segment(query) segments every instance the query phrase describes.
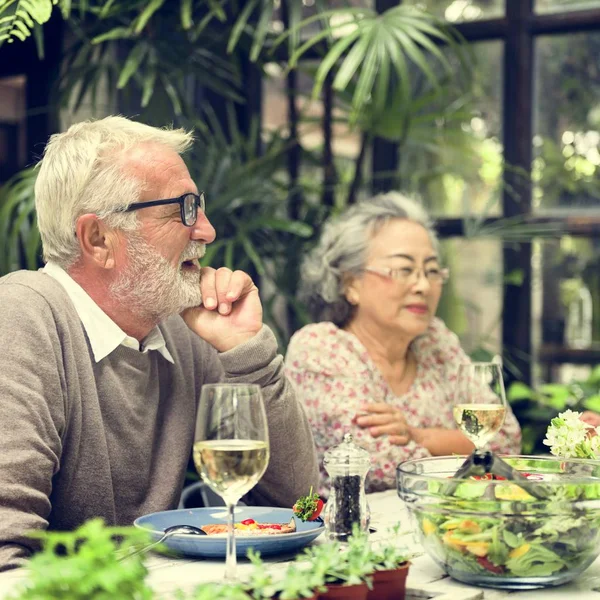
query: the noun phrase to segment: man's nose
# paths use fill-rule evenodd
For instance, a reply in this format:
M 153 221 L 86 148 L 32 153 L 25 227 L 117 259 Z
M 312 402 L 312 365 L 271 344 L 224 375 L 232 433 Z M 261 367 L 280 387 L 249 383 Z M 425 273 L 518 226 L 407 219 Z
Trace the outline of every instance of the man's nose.
M 191 228 L 190 237 L 193 240 L 202 242 L 208 244 L 214 241 L 216 237 L 216 233 L 214 228 L 204 213 L 199 210 L 196 222 Z

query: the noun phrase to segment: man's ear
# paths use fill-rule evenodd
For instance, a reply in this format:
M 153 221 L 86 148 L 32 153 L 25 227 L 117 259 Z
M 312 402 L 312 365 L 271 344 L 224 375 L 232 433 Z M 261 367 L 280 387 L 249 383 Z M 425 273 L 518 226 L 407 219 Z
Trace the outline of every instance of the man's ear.
M 116 241 L 115 234 L 109 229 L 105 225 L 95 214 L 84 214 L 77 219 L 76 226 L 76 233 L 83 258 L 94 263 L 101 268 L 110 269 L 114 268 L 115 264 L 115 245 Z

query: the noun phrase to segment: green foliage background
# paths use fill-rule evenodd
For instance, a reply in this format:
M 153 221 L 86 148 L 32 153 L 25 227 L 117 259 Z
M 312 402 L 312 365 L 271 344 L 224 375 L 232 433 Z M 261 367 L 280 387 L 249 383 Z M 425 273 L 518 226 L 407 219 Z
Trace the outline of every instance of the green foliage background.
M 55 12 L 65 20 L 66 40 L 60 73 L 48 111 L 98 116 L 121 111 L 150 124 L 194 127 L 198 140 L 188 159 L 190 171 L 207 197 L 209 215 L 219 235 L 205 257 L 209 263 L 245 269 L 260 280 L 266 316 L 284 347 L 291 332 L 308 320 L 305 309 L 296 299 L 301 258 L 313 244 L 325 219 L 368 193 L 380 176 L 391 177 L 393 187 L 421 196 L 433 214 L 464 216 L 466 239 L 495 239 L 512 245 L 541 236 L 560 237 L 560 226 L 550 224 L 533 228 L 520 220 L 506 220 L 489 227 L 484 217 L 499 214 L 503 171 L 511 168 L 502 159 L 500 109 L 501 81 L 493 74 L 501 68 L 501 42 L 465 44 L 455 30 L 440 20 L 449 4 L 446 0 L 427 0 L 427 13 L 407 2 L 380 15 L 352 0 L 316 0 L 313 12 L 305 13 L 299 0 L 283 0 L 278 8 L 269 0 L 0 0 L 0 61 L 3 44 L 20 43 L 32 34 L 42 55 L 44 46 L 43 26 Z M 576 144 L 561 140 L 565 126 L 575 134 L 598 130 L 600 80 L 594 59 L 600 51 L 600 37 L 594 33 L 541 39 L 535 50 L 544 87 L 538 91 L 540 133 L 533 167 L 534 193 L 549 207 L 559 207 L 583 197 L 600 198 L 598 170 Z M 40 265 L 40 245 L 33 204 L 34 169 L 28 168 L 0 188 L 0 274 L 24 267 L 33 269 Z M 267 130 L 249 104 L 248 86 L 273 80 L 273 64 L 285 83 L 283 103 L 298 110 L 298 127 L 319 125 L 323 134 L 318 144 L 308 144 L 288 122 Z M 469 293 L 451 281 L 445 292 L 439 313 L 454 331 L 466 333 Z M 527 399 L 514 399 L 525 428 L 526 447 L 539 445 L 539 423 L 547 417 L 517 403 L 524 400 L 543 411 L 546 390 L 537 390 Z M 399 144 L 398 171 L 374 176 L 370 167 L 375 137 Z M 587 258 L 583 269 L 600 290 L 595 270 L 600 254 L 579 240 L 569 250 Z M 357 153 L 338 152 L 333 145 L 334 127 L 344 126 L 358 141 Z M 477 358 L 489 358 L 495 351 L 486 331 L 471 349 Z M 503 274 L 500 267 L 488 276 L 506 285 L 521 285 L 519 272 Z M 320 101 L 320 115 L 299 109 L 308 100 Z M 488 0 L 468 0 L 463 6 L 490 10 Z M 309 82 L 309 90 L 293 85 L 301 76 Z M 446 259 L 453 269 L 458 258 L 450 250 Z M 562 248 L 551 254 L 557 265 L 563 258 Z

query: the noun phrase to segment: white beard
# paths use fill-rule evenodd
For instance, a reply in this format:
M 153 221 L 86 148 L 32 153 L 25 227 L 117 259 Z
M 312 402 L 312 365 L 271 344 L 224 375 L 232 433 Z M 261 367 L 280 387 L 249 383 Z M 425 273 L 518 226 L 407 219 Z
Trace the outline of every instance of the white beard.
M 184 271 L 181 265 L 183 261 L 203 255 L 205 246 L 198 242 L 190 242 L 186 247 L 180 259 L 180 266 L 178 270 L 138 233 L 134 232 L 129 234 L 127 252 L 130 262 L 110 288 L 111 295 L 126 305 L 144 319 L 150 319 L 158 322 L 169 316 L 181 313 L 184 309 L 201 305 L 200 271 Z

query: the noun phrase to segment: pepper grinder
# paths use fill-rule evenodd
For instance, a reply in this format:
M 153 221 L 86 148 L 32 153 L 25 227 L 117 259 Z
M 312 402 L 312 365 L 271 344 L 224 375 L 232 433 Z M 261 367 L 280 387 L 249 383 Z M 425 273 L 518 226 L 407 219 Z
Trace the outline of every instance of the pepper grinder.
M 365 490 L 365 479 L 369 469 L 371 461 L 368 452 L 354 443 L 352 434 L 346 433 L 341 444 L 330 449 L 325 452 L 323 463 L 331 479 L 331 486 L 330 495 L 326 504 L 324 517 L 326 534 L 329 539 L 345 542 L 352 533 L 353 526 L 356 522 L 362 531 L 368 531 L 370 516 Z

